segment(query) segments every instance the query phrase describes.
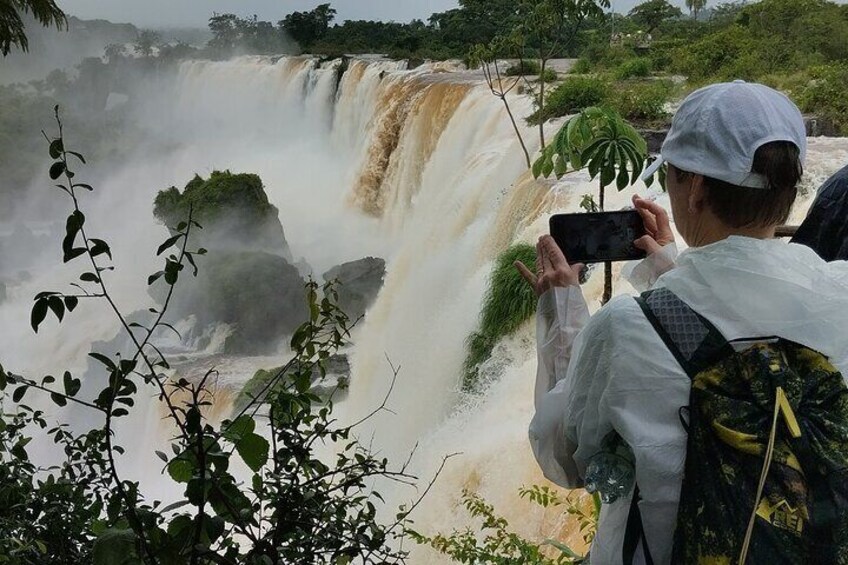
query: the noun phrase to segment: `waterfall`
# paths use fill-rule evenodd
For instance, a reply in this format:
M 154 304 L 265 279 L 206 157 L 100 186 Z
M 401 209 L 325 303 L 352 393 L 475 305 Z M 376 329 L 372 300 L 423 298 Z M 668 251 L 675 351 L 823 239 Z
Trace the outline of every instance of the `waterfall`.
M 380 414 L 363 434 L 374 434 L 374 446 L 398 463 L 418 444 L 412 467 L 425 484 L 445 455 L 456 453 L 414 516 L 416 529 L 429 534 L 467 526 L 469 517 L 458 505 L 463 487 L 482 493 L 520 534 L 536 539 L 555 537 L 574 543 L 577 524 L 518 499 L 518 488 L 544 481 L 533 460 L 525 433 L 531 416 L 536 357 L 532 322 L 499 344 L 484 369 L 492 384 L 477 396 L 459 391 L 466 338 L 475 329 L 490 269 L 496 256 L 514 242 L 532 242 L 547 229 L 547 216 L 556 211 L 576 211 L 583 195 L 596 190 L 584 172 L 557 182 L 535 181 L 528 172 L 513 130 L 501 102 L 491 94 L 480 76 L 437 63 L 407 71 L 405 63 L 352 59 L 338 81 L 341 60 L 321 63 L 309 57 L 241 57 L 227 61 L 183 62 L 176 76 L 162 78 L 136 111 L 145 133 L 135 161 L 110 166 L 101 194 L 88 215 L 93 225 L 114 241 L 118 273 L 112 277 L 120 306 L 130 311 L 148 307 L 144 276 L 156 270 L 155 247 L 166 231 L 154 222 L 150 212 L 156 191 L 217 169 L 259 173 L 279 214 L 295 258 L 305 258 L 318 276 L 333 265 L 371 255 L 387 259 L 386 282 L 362 325 L 355 330 L 350 395 L 336 408 L 341 419 L 355 419 L 379 406 L 393 378 L 386 356 L 401 370 L 388 404 L 393 413 Z M 28 327 L 28 309 L 36 291 L 61 288 L 72 279 L 72 269 L 57 266 L 32 273 L 32 279 L 10 286 L 8 300 L 0 306 L 0 357 L 8 369 L 37 376 L 70 368 L 80 374 L 93 341 L 110 339 L 118 330 L 102 306 L 81 305 L 71 329 L 48 322 L 36 337 Z M 221 358 L 213 348 L 198 354 L 197 371 L 215 364 L 221 371 L 216 386 L 216 418 L 224 417 L 231 394 L 258 368 L 273 366 L 286 356 L 257 359 Z M 126 426 L 142 437 L 134 463 L 123 466 L 130 477 L 154 479 L 159 469 L 138 467 L 142 461 L 157 465 L 152 449 L 167 433 L 152 399 L 138 407 Z M 848 139 L 811 139 L 805 184 L 810 189 L 848 160 Z M 597 307 L 603 281 L 594 275 L 584 290 L 593 309 Z M 514 94 L 509 100 L 517 117 L 531 113 L 530 99 Z M 421 547 L 414 550 L 415 563 L 443 563 L 445 559 Z M 401 489 L 384 493 L 391 505 L 409 501 L 416 493 Z M 520 125 L 530 152 L 538 151 L 538 137 L 530 127 Z M 609 197 L 613 208 L 627 205 L 632 189 Z M 801 219 L 813 194 L 809 189 L 793 214 Z M 618 292 L 629 291 L 625 283 L 616 283 Z

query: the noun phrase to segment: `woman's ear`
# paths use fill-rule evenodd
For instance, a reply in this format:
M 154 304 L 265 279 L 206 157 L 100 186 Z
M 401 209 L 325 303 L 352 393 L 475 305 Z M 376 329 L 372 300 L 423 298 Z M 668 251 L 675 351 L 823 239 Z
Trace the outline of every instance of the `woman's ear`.
M 691 184 L 688 201 L 688 211 L 691 213 L 700 213 L 706 208 L 706 188 L 703 175 L 694 174 L 690 176 Z

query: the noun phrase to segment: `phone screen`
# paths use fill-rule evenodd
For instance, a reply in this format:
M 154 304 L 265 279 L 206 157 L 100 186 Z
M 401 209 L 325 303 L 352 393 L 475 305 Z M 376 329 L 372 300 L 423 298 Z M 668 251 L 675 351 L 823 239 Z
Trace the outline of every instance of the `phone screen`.
M 635 240 L 646 234 L 642 218 L 636 210 L 611 212 L 566 214 L 555 215 L 550 218 L 550 232 L 570 263 L 590 263 L 633 260 L 643 258 L 647 255 L 632 244 Z

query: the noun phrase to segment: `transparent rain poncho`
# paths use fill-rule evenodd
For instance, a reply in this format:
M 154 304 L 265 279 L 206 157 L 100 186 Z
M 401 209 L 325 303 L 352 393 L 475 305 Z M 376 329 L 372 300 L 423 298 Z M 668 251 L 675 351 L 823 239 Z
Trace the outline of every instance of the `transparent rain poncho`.
M 640 488 L 643 524 L 655 563 L 669 563 L 686 450 L 686 434 L 679 420 L 679 409 L 688 404 L 690 381 L 630 296 L 618 296 L 590 318 L 579 287 L 552 289 L 540 299 L 537 320 L 539 363 L 536 391 L 536 412 L 530 427 L 530 441 L 540 467 L 551 481 L 568 488 L 591 486 L 610 502 L 603 506 L 599 530 L 592 548 L 592 563 L 620 563 L 624 531 L 632 493 L 625 462 L 632 452 L 633 478 Z M 848 376 L 848 262 L 825 263 L 809 248 L 780 241 L 733 237 L 711 245 L 685 251 L 677 258 L 675 267 L 655 280 L 654 287 L 667 287 L 718 328 L 729 339 L 777 336 L 800 343 L 824 354 Z M 654 282 L 657 272 L 634 269 L 644 283 Z M 621 445 L 610 438 L 621 437 Z

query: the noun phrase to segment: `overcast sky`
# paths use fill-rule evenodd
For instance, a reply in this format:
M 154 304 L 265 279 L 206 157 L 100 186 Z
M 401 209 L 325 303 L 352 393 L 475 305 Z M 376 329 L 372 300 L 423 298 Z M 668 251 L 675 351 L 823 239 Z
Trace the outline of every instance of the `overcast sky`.
M 258 15 L 260 19 L 276 21 L 292 11 L 308 10 L 323 2 L 330 2 L 337 11 L 339 20 L 352 19 L 392 20 L 405 22 L 417 18 L 425 20 L 433 13 L 453 8 L 458 4 L 457 0 L 58 0 L 58 4 L 69 13 L 85 19 L 103 18 L 117 23 L 129 22 L 141 27 L 205 27 L 212 12 L 231 12 L 243 16 Z M 612 0 L 613 9 L 619 13 L 628 11 L 641 0 Z M 679 6 L 684 6 L 684 0 L 671 0 Z M 714 4 L 719 0 L 711 0 L 708 4 Z

